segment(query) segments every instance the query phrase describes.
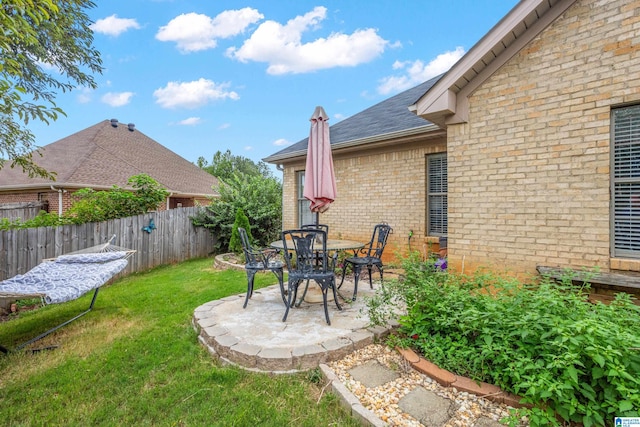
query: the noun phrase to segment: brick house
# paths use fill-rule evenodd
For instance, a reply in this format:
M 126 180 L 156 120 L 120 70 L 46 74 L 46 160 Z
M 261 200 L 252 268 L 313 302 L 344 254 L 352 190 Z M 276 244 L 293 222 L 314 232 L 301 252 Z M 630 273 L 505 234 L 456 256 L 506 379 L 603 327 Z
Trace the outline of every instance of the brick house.
M 73 192 L 83 188 L 92 188 L 96 190 L 108 190 L 115 185 L 122 188 L 131 188 L 127 182 L 131 176 L 145 173 L 150 176 L 171 193 L 166 202 L 160 209 L 170 209 L 182 206 L 187 207 L 209 203 L 210 198 L 218 195 L 212 188 L 217 184 L 216 178 L 174 153 L 136 129 L 133 124 L 123 124 L 114 119 L 104 121 L 41 148 L 42 157 L 35 153 L 34 160 L 48 171 L 57 173 L 55 181 L 39 178 L 30 178 L 19 168 L 3 167 L 0 171 L 0 204 L 42 202 L 49 212 L 64 213 L 71 205 Z
M 423 85 L 425 90 L 410 100 L 409 93 L 400 94 L 330 127 L 338 188 L 338 201 L 321 219 L 344 238 L 366 240 L 374 223 L 384 219 L 395 228 L 389 243 L 399 249 L 419 249 L 441 235 L 448 237 L 449 266 L 467 273 L 480 266 L 520 273 L 534 273 L 537 265 L 564 267 L 598 266 L 601 270 L 640 271 L 640 207 L 633 203 L 640 188 L 640 1 L 618 0 L 522 0 L 445 74 Z M 265 159 L 284 167 L 284 228 L 295 226 L 301 221 L 300 183 L 306 146 L 304 140 Z M 424 125 L 395 130 L 383 124 L 377 135 L 363 135 L 356 117 L 366 115 L 374 119 L 373 110 L 394 106 L 398 96 L 397 115 L 390 119 L 407 124 L 400 103 L 424 120 Z

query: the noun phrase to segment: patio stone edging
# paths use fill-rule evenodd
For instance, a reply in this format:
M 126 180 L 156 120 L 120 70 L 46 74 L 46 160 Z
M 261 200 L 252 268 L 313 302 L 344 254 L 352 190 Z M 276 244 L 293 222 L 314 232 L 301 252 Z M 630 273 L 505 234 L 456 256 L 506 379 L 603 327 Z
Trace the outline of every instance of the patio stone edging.
M 372 343 L 388 333 L 387 331 L 364 329 L 355 331 L 351 334 L 313 345 L 302 344 L 296 347 L 286 348 L 263 348 L 238 341 L 236 337 L 229 335 L 225 328 L 217 326 L 202 327 L 195 316 L 192 320 L 192 325 L 198 334 L 198 341 L 207 348 L 209 353 L 224 364 L 231 364 L 250 371 L 283 374 L 300 372 L 315 368 L 327 362 L 338 360 L 358 349 Z
M 219 269 L 231 269 L 244 271 L 245 269 L 244 264 L 238 264 L 230 262 L 225 260 L 224 257 L 230 255 L 228 254 L 221 254 L 214 257 L 214 267 L 218 268 Z
M 379 327 L 366 327 L 354 330 L 346 335 L 338 336 L 316 344 L 302 343 L 296 346 L 276 348 L 265 348 L 240 341 L 211 315 L 222 302 L 239 298 L 241 296 L 235 295 L 206 303 L 196 308 L 191 323 L 198 336 L 199 343 L 206 347 L 210 355 L 224 364 L 235 365 L 250 371 L 280 374 L 294 373 L 316 368 L 322 364 L 340 359 L 356 350 L 383 339 L 390 332 L 389 328 Z
M 388 426 L 370 410 L 365 407 L 360 401 L 340 380 L 332 369 L 327 365 L 323 363 L 319 365 L 323 378 L 331 384 L 331 389 L 339 398 L 341 405 L 350 412 L 352 416 L 360 421 L 364 425 L 376 427 Z
M 445 387 L 452 387 L 459 391 L 470 393 L 497 403 L 502 403 L 515 408 L 531 408 L 533 405 L 520 403 L 521 398 L 523 397 L 506 392 L 494 385 L 483 382 L 478 383 L 470 378 L 459 376 L 441 368 L 420 356 L 412 350 L 396 347 L 396 349 L 411 366 L 416 370 L 428 376 L 440 384 Z

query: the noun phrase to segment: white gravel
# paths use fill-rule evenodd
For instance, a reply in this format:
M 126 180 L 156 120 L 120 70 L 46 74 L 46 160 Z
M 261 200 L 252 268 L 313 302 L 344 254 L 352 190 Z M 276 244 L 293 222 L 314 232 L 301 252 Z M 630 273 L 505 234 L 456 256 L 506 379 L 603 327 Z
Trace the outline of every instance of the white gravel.
M 420 386 L 442 397 L 450 399 L 457 403 L 458 408 L 450 419 L 443 427 L 472 427 L 481 416 L 497 421 L 509 415 L 510 406 L 499 404 L 466 392 L 458 392 L 455 388 L 442 386 L 427 376 L 413 369 L 398 352 L 386 346 L 378 344 L 373 344 L 359 350 L 340 360 L 327 364 L 340 380 L 360 401 L 364 407 L 375 413 L 377 417 L 391 426 L 424 426 L 419 421 L 399 408 L 398 403 L 401 398 L 416 388 Z M 369 360 L 374 360 L 399 374 L 397 379 L 375 388 L 367 388 L 349 374 L 349 370 Z M 524 421 L 520 426 L 529 426 Z

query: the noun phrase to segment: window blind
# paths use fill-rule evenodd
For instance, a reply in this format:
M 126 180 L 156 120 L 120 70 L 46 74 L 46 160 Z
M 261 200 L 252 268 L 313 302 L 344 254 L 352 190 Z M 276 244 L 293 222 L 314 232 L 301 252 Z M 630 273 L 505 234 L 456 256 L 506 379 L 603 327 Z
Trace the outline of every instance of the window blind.
M 612 205 L 613 229 L 613 256 L 640 258 L 640 105 L 613 110 L 613 133 L 612 189 L 613 201 Z
M 447 234 L 447 173 L 447 160 L 446 153 L 427 156 L 427 213 L 428 235 L 439 236 L 446 236 Z

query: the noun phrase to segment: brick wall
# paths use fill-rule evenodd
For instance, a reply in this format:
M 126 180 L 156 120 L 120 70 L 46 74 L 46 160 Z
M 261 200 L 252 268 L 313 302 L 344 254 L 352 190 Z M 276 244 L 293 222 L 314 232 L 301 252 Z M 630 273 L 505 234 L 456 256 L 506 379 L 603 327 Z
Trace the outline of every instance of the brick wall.
M 36 201 L 47 201 L 49 206 L 48 212 L 57 214 L 60 202 L 58 191 L 51 190 L 45 191 L 40 191 L 8 193 L 0 193 L 0 204 L 7 203 L 18 203 Z M 192 207 L 198 205 L 206 205 L 210 203 L 210 200 L 205 198 L 170 198 L 170 204 L 172 209 L 177 207 L 177 203 L 182 203 L 182 207 Z M 63 213 L 67 211 L 75 201 L 73 197 L 74 190 L 64 190 L 62 193 L 62 203 Z M 166 210 L 166 202 L 162 202 L 157 210 L 162 211 Z
M 397 250 L 407 252 L 409 230 L 413 230 L 414 236 L 411 241 L 412 249 L 422 250 L 426 241 L 425 232 L 425 154 L 445 152 L 445 140 L 441 138 L 400 145 L 391 144 L 391 148 L 371 150 L 343 155 L 334 152 L 334 167 L 337 183 L 337 198 L 328 211 L 320 215 L 320 222 L 330 225 L 330 233 L 331 237 L 368 242 L 375 224 L 386 220 L 392 227 L 395 232 L 390 236 L 385 254 L 387 260 L 393 257 Z M 297 205 L 296 171 L 305 170 L 304 159 L 298 163 L 285 165 L 283 181 L 283 229 L 295 228 L 298 224 Z M 437 238 L 432 238 L 431 242 L 436 242 L 432 249 L 437 250 Z
M 469 123 L 448 127 L 449 209 L 449 264 L 469 271 L 480 265 L 534 273 L 535 264 L 558 266 L 598 266 L 604 269 L 624 265 L 633 270 L 637 262 L 610 260 L 609 215 L 609 170 L 610 111 L 612 107 L 640 101 L 640 1 L 612 1 L 578 0 L 572 7 L 489 79 L 470 98 Z
M 20 203 L 35 202 L 41 201 L 38 198 L 38 193 L 2 193 L 0 196 L 0 204 Z

